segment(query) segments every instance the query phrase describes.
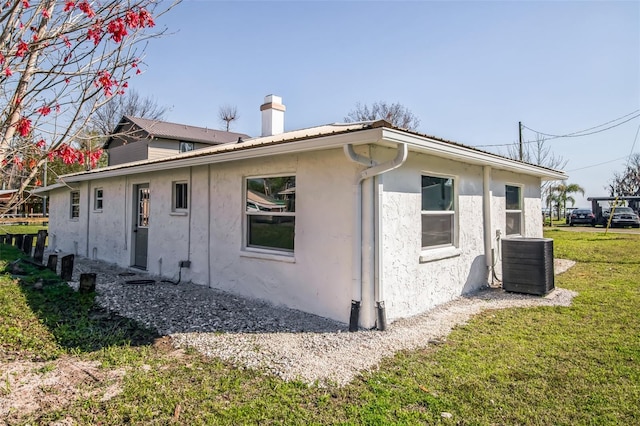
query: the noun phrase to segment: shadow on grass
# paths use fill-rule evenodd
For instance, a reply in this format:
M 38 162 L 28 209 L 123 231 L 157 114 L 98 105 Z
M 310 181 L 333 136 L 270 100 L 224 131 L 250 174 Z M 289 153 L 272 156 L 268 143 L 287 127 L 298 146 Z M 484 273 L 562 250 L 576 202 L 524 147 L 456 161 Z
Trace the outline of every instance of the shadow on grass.
M 18 285 L 31 311 L 50 332 L 60 347 L 67 351 L 80 352 L 92 352 L 104 347 L 129 345 L 134 346 L 149 345 L 159 336 L 156 332 L 145 327 L 133 320 L 105 310 L 95 303 L 95 293 L 78 293 L 49 270 L 41 270 L 24 262 L 19 263 L 25 274 L 21 275 Z M 21 257 L 19 251 L 3 245 L 0 255 L 0 261 L 11 262 Z

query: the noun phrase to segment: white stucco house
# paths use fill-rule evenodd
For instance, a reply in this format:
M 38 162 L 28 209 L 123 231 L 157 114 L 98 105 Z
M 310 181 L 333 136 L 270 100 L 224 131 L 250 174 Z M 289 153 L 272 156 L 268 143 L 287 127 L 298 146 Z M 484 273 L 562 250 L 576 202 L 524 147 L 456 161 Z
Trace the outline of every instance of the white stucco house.
M 42 189 L 50 195 L 49 247 L 175 279 L 180 271 L 183 280 L 265 300 L 351 324 L 349 329 L 379 327 L 400 318 L 415 315 L 488 284 L 494 267 L 499 265 L 498 246 L 502 237 L 542 237 L 541 181 L 567 179 L 563 172 L 528 164 L 441 139 L 395 128 L 385 121 L 327 125 L 284 132 L 284 108 L 279 97 L 269 95 L 262 106 L 263 136 L 159 158 L 132 162 L 61 177 L 58 184 Z

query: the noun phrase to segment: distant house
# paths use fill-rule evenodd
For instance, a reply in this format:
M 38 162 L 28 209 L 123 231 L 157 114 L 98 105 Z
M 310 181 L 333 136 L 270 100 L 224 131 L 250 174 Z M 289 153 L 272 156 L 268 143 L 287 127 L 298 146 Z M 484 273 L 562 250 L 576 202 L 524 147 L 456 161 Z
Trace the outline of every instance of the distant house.
M 368 329 L 419 313 L 489 284 L 493 267 L 500 268 L 500 238 L 542 237 L 541 181 L 567 179 L 563 172 L 517 161 L 446 140 L 395 128 L 385 121 L 333 124 L 284 132 L 284 108 L 279 97 L 269 95 L 262 106 L 263 128 L 262 137 L 236 139 L 174 156 L 127 163 L 113 161 L 112 166 L 61 177 L 60 183 L 40 191 L 50 193 L 50 247 L 175 279 L 181 270 L 181 279 L 284 305 Z M 151 146 L 158 134 L 145 139 Z M 118 131 L 133 120 L 125 119 Z
M 244 134 L 211 129 L 142 118 L 124 116 L 103 147 L 108 155 L 108 166 L 143 160 L 152 160 L 170 156 L 185 152 L 202 149 L 217 145 L 236 142 L 250 137 Z

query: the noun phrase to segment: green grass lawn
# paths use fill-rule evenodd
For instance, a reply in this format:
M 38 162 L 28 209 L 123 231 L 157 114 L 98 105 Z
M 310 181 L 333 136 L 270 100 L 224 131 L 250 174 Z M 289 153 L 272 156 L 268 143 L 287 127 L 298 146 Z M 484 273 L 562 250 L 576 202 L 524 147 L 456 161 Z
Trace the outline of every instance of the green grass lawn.
M 571 307 L 544 307 L 487 311 L 450 333 L 445 344 L 403 353 L 384 361 L 378 371 L 364 374 L 346 387 L 319 387 L 281 381 L 257 371 L 241 370 L 190 352 L 179 357 L 149 344 L 155 335 L 132 322 L 94 309 L 92 297 L 71 292 L 65 285 L 52 284 L 39 291 L 27 280 L 21 284 L 7 275 L 0 276 L 0 359 L 13 359 L 50 360 L 62 356 L 99 361 L 105 371 L 125 369 L 120 395 L 103 401 L 101 395 L 85 396 L 64 407 L 17 417 L 16 423 L 46 424 L 70 417 L 80 424 L 343 424 L 582 425 L 640 425 L 640 236 L 628 234 L 581 233 L 549 228 L 544 235 L 554 239 L 555 257 L 575 259 L 578 265 L 556 278 L 556 286 L 579 291 Z M 9 261 L 19 253 L 3 246 L 0 257 Z M 442 412 L 450 413 L 452 418 L 442 418 Z
M 0 234 L 37 234 L 39 230 L 47 230 L 48 228 L 47 226 L 33 225 L 4 225 L 0 224 Z

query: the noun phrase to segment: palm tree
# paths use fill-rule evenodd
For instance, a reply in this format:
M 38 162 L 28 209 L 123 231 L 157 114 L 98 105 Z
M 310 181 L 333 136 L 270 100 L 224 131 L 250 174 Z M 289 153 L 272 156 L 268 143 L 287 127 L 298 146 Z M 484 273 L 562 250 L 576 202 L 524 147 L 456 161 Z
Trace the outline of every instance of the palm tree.
M 571 202 L 572 207 L 575 203 L 575 199 L 569 194 L 577 193 L 581 193 L 583 196 L 585 192 L 581 186 L 577 184 L 572 184 L 562 183 L 553 187 L 551 192 L 553 195 L 553 200 L 557 202 L 558 214 L 558 218 L 560 218 L 560 205 L 562 205 L 563 210 L 566 215 L 566 207 L 567 201 Z

